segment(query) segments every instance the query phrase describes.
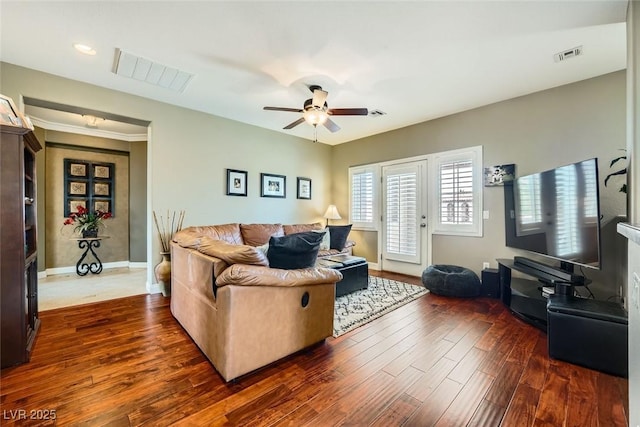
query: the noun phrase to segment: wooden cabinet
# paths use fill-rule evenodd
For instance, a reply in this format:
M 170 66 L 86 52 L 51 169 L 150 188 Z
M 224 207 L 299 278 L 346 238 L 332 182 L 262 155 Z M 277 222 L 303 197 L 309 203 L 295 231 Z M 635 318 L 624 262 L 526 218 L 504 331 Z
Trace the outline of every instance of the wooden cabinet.
M 42 147 L 31 130 L 16 126 L 0 125 L 0 264 L 1 368 L 28 362 L 39 326 L 37 299 L 37 236 L 36 185 L 36 154 Z

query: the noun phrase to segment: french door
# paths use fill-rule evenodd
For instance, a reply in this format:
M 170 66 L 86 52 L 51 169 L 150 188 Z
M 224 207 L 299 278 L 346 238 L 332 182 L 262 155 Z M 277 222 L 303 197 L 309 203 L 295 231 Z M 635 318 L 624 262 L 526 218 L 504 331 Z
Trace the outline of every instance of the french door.
M 381 269 L 416 276 L 420 276 L 428 263 L 427 202 L 427 160 L 421 160 L 406 163 L 383 166 L 382 171 L 382 210 Z

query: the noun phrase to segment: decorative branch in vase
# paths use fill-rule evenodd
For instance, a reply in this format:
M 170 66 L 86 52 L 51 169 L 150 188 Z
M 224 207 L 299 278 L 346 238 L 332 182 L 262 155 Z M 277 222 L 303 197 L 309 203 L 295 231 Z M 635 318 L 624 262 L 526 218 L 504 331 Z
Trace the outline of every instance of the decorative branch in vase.
M 168 210 L 166 218 L 161 215 L 157 216 L 155 211 L 153 211 L 153 218 L 161 245 L 161 249 L 162 261 L 156 265 L 154 270 L 157 282 L 163 286 L 162 292 L 165 296 L 170 295 L 171 281 L 171 277 L 170 246 L 173 235 L 182 229 L 185 213 L 185 211 L 175 212 L 174 210 L 171 214 Z
M 161 244 L 162 252 L 170 252 L 170 246 L 171 240 L 174 234 L 182 229 L 183 222 L 185 214 L 185 211 L 178 212 L 174 211 L 170 214 L 169 210 L 165 219 L 161 214 L 158 221 L 158 216 L 154 210 L 153 212 L 153 216 L 156 228 Z

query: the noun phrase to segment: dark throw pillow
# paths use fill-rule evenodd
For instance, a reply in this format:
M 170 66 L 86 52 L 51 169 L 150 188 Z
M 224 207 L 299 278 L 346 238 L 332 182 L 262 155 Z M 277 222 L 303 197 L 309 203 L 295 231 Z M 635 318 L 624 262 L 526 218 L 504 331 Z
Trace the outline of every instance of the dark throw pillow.
M 270 268 L 289 269 L 296 269 L 313 267 L 315 264 L 323 234 L 310 231 L 308 232 L 296 233 L 278 237 L 271 237 L 269 241 L 269 248 L 267 252 L 267 256 Z
M 330 225 L 328 226 L 330 234 L 330 248 L 340 251 L 344 249 L 346 242 L 352 226 L 352 224 L 341 226 L 334 226 Z

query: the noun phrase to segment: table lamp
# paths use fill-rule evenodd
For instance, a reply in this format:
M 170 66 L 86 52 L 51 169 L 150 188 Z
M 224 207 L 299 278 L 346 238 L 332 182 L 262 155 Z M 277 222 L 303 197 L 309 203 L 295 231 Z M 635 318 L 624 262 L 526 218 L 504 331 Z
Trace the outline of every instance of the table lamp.
M 327 219 L 327 227 L 329 224 L 329 220 L 331 219 L 335 220 L 337 219 L 341 219 L 341 217 L 335 205 L 329 205 L 323 217 Z

